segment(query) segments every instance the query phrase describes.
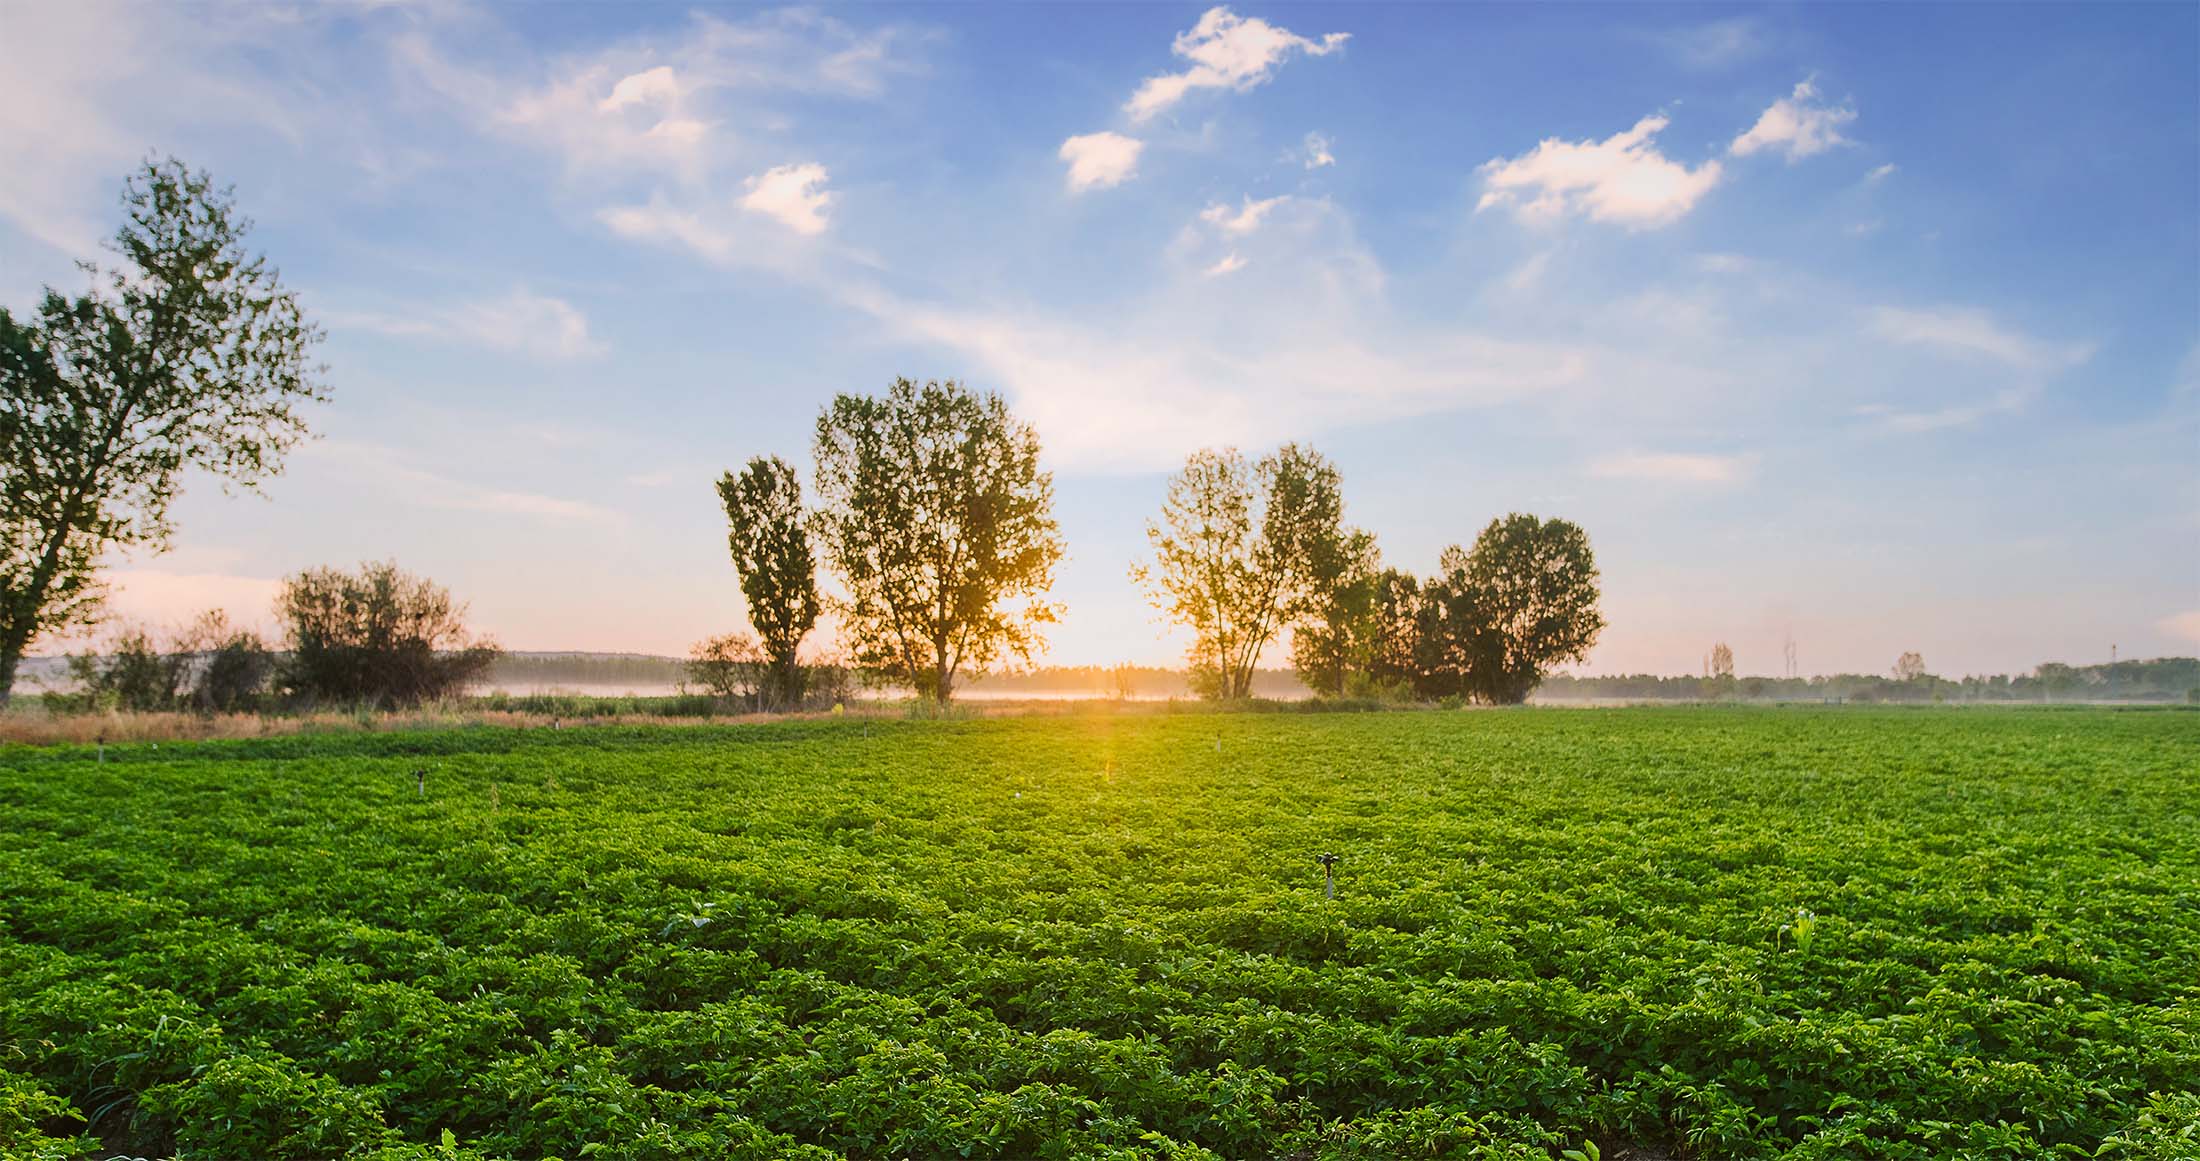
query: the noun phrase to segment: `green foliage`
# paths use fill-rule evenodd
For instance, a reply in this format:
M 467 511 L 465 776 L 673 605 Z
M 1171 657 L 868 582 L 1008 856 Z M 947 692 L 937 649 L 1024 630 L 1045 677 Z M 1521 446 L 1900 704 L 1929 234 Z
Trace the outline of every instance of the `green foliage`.
M 222 611 L 216 610 L 203 615 L 192 629 L 190 641 L 198 653 L 198 664 L 189 699 L 192 707 L 203 713 L 229 713 L 250 710 L 259 704 L 276 670 L 276 658 L 259 635 L 251 630 L 231 627 Z
M 67 1127 L 81 1127 L 85 1118 L 62 1097 L 41 1087 L 35 1080 L 0 1069 L 0 1153 L 14 1161 L 74 1161 L 98 1148 L 98 1142 L 86 1134 L 54 1135 L 68 1131 Z
M 154 712 L 175 710 L 187 688 L 191 659 L 187 651 L 163 649 L 143 627 L 130 627 L 116 634 L 105 653 L 89 653 L 70 657 L 70 671 L 80 690 L 72 699 L 85 709 Z
M 1518 704 L 1527 698 L 1551 667 L 1563 661 L 1584 659 L 1605 624 L 1598 609 L 1598 574 L 1585 531 L 1571 522 L 1515 513 L 1486 525 L 1470 550 L 1446 549 L 1437 576 L 1422 587 L 1421 656 L 1429 692 L 1463 694 L 1491 704 Z
M 47 702 L 56 712 L 162 712 L 189 709 L 204 713 L 238 712 L 260 707 L 275 667 L 275 657 L 256 633 L 232 627 L 219 609 L 203 613 L 190 628 L 163 644 L 143 627 L 126 627 L 111 638 L 106 652 L 70 656 L 68 668 L 77 688 L 75 693 L 48 692 Z
M 1029 660 L 1043 644 L 1039 628 L 1057 619 L 1058 608 L 1043 599 L 1064 549 L 1052 512 L 1052 476 L 1040 468 L 1038 436 L 996 394 L 972 392 L 957 382 L 897 380 L 883 397 L 839 394 L 816 422 L 816 530 L 846 594 L 833 605 L 854 661 L 931 699 L 948 700 L 961 674 L 978 675 L 1005 659 Z
M 321 337 L 267 261 L 243 248 L 251 223 L 236 212 L 232 193 L 173 159 L 149 161 L 127 181 L 122 200 L 125 221 L 110 244 L 119 262 L 112 269 L 84 264 L 95 285 L 73 299 L 49 288 L 34 314 L 20 319 L 0 307 L 0 701 L 5 703 L 24 649 L 41 634 L 89 623 L 102 596 L 95 569 L 109 547 L 166 546 L 171 530 L 167 514 L 186 470 L 202 470 L 232 485 L 251 487 L 280 470 L 285 453 L 307 433 L 301 407 L 324 398 L 310 352 Z
M 746 634 L 735 633 L 708 638 L 693 647 L 686 669 L 687 681 L 712 697 L 746 709 L 754 709 L 767 680 L 769 665 L 756 639 Z
M 1376 551 L 1371 535 L 1343 527 L 1340 476 L 1332 464 L 1311 449 L 1289 443 L 1250 467 L 1235 448 L 1196 451 L 1170 483 L 1161 519 L 1146 528 L 1154 559 L 1133 568 L 1132 578 L 1147 587 L 1155 607 L 1193 632 L 1187 656 L 1194 690 L 1219 701 L 1249 698 L 1262 649 L 1282 630 L 1296 623 L 1303 639 L 1293 658 L 1306 684 L 1319 693 L 1340 694 L 1347 673 L 1361 666 Z
M 409 706 L 458 694 L 484 673 L 500 652 L 493 643 L 471 637 L 464 624 L 465 607 L 432 581 L 403 572 L 394 562 L 368 562 L 352 573 L 324 566 L 287 577 L 277 598 L 277 612 L 285 627 L 288 649 L 283 678 L 292 694 L 314 703 L 379 707 Z
M 2052 710 L 1936 711 L 1706 708 L 1505 713 L 1095 715 L 979 720 L 787 721 L 764 726 L 305 735 L 220 742 L 0 751 L 0 1156 L 32 1156 L 83 1130 L 133 1155 L 425 1158 L 1533 1158 L 2193 1158 L 2200 1062 L 2200 834 L 2190 805 L 2200 714 Z M 1312 855 L 1341 852 L 1333 903 Z
M 730 526 L 729 547 L 747 604 L 749 619 L 759 635 L 768 663 L 761 689 L 765 703 L 773 708 L 797 706 L 802 702 L 804 672 L 798 658 L 799 645 L 815 624 L 821 608 L 815 577 L 815 557 L 811 548 L 798 483 L 792 467 L 776 457 L 757 457 L 738 476 L 728 471 L 717 486 Z

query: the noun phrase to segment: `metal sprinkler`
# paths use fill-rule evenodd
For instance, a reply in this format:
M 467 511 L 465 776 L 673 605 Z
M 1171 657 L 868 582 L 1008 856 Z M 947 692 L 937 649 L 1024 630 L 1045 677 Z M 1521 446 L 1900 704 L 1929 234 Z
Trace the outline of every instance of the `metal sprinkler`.
M 416 768 L 415 773 L 417 785 L 417 792 L 419 797 L 424 798 L 426 768 Z
M 1316 857 L 1316 861 L 1323 866 L 1325 875 L 1325 891 L 1327 899 L 1333 901 L 1336 897 L 1334 877 L 1334 867 L 1341 857 L 1337 854 L 1324 852 Z

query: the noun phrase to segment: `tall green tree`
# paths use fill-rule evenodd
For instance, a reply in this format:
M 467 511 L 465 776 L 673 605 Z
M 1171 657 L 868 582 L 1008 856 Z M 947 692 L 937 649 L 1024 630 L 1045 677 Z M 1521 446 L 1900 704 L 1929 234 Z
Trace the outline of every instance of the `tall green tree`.
M 1208 698 L 1247 698 L 1262 650 L 1291 622 L 1322 602 L 1313 582 L 1324 561 L 1341 577 L 1353 552 L 1343 542 L 1341 486 L 1335 467 L 1313 450 L 1289 443 L 1250 468 L 1236 449 L 1196 451 L 1171 481 L 1160 521 L 1147 525 L 1154 558 L 1133 568 L 1133 579 L 1145 585 L 1156 607 L 1194 632 L 1188 658 L 1195 688 Z
M 8 698 L 21 657 L 38 637 L 93 622 L 103 594 L 96 570 L 110 548 L 165 548 L 172 532 L 168 511 L 187 470 L 205 471 L 229 486 L 251 488 L 280 471 L 285 453 L 307 434 L 302 406 L 326 398 L 310 350 L 321 337 L 266 259 L 244 248 L 250 222 L 237 213 L 232 192 L 174 159 L 149 162 L 125 183 L 123 224 L 112 239 L 113 267 L 84 262 L 92 289 L 71 298 L 49 288 L 33 313 L 20 318 L 0 307 L 0 705 Z
M 1568 521 L 1515 513 L 1486 525 L 1469 551 L 1450 550 L 1446 555 L 1443 584 L 1448 603 L 1443 638 L 1451 645 L 1447 660 L 1462 667 L 1466 693 L 1493 704 L 1522 703 L 1552 666 L 1564 661 L 1583 661 L 1606 623 L 1598 610 L 1599 576 L 1585 530 Z
M 730 524 L 729 546 L 752 624 L 760 639 L 766 662 L 762 693 L 767 705 L 781 707 L 799 705 L 804 692 L 804 676 L 797 653 L 801 642 L 814 626 L 822 607 L 815 578 L 816 560 L 810 541 L 799 484 L 792 466 L 777 457 L 754 457 L 741 474 L 724 473 L 717 487 Z
M 980 674 L 1005 658 L 1028 660 L 1043 644 L 1040 627 L 1057 619 L 1059 607 L 1044 600 L 1064 548 L 1052 512 L 1052 476 L 1040 468 L 1040 442 L 1030 426 L 1014 417 L 998 394 L 973 392 L 954 380 L 916 382 L 898 379 L 883 396 L 840 394 L 822 413 L 816 426 L 816 531 L 845 594 L 832 602 L 856 662 L 885 673 L 929 699 L 950 700 L 959 676 Z
M 1424 601 L 1420 581 L 1409 572 L 1395 568 L 1384 568 L 1371 580 L 1367 632 L 1367 671 L 1375 685 L 1394 691 L 1419 691 L 1421 670 L 1419 662 L 1420 618 Z
M 1337 696 L 1347 693 L 1356 679 L 1370 676 L 1380 627 L 1376 619 L 1380 558 L 1372 533 L 1339 527 L 1336 534 L 1322 536 L 1311 545 L 1305 587 L 1293 610 L 1292 662 L 1301 682 L 1318 694 Z

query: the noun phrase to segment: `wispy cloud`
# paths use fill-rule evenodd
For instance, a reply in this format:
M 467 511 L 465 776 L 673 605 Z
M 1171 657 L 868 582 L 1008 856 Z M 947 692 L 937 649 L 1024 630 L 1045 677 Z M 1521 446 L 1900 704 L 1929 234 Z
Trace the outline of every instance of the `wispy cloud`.
M 1724 69 L 1746 62 L 1763 54 L 1769 46 L 1770 39 L 1759 21 L 1748 16 L 1714 20 L 1652 34 L 1651 38 L 1665 47 L 1685 67 L 1698 70 Z
M 1332 140 L 1319 132 L 1309 132 L 1304 139 L 1299 156 L 1305 169 L 1312 170 L 1332 166 L 1337 161 L 1332 151 Z
M 1667 158 L 1656 149 L 1655 136 L 1669 124 L 1664 114 L 1642 118 L 1630 129 L 1601 141 L 1570 142 L 1555 138 L 1544 139 L 1535 149 L 1514 159 L 1494 159 L 1479 168 L 1486 188 L 1476 208 L 1509 207 L 1524 220 L 1547 223 L 1574 213 L 1636 229 L 1667 225 L 1686 214 L 1720 181 L 1721 163 L 1709 160 L 1692 169 Z
M 1239 208 L 1233 209 L 1225 203 L 1212 203 L 1201 212 L 1200 219 L 1226 236 L 1242 236 L 1256 231 L 1267 216 L 1278 206 L 1289 200 L 1285 194 L 1255 201 L 1247 195 Z
M 1936 407 L 1874 403 L 1858 408 L 1858 414 L 1875 418 L 1890 430 L 1910 433 L 1929 432 L 1972 425 L 1991 416 L 2014 413 L 2027 408 L 2056 376 L 2088 361 L 2095 348 L 2092 342 L 2054 342 L 2027 335 L 2003 325 L 1982 309 L 1956 306 L 1909 308 L 1878 306 L 1865 311 L 1866 332 L 1896 346 L 1914 349 L 1935 358 L 1941 367 L 1967 372 L 1972 397 Z M 1932 385 L 1944 391 L 1945 385 L 1935 380 Z
M 332 439 L 307 444 L 296 454 L 341 465 L 355 480 L 381 497 L 398 499 L 418 506 L 527 517 L 562 523 L 606 523 L 618 520 L 617 514 L 597 504 L 530 491 L 498 488 L 416 466 L 402 451 L 376 444 Z
M 848 289 L 848 302 L 878 319 L 893 338 L 945 351 L 958 372 L 1000 385 L 1040 431 L 1054 462 L 1079 471 L 1145 471 L 1168 465 L 1193 448 L 1222 441 L 1253 445 L 1315 434 L 1335 427 L 1530 398 L 1571 387 L 1583 374 L 1583 360 L 1573 348 L 1457 329 L 1413 327 L 1385 304 L 1381 269 L 1352 236 L 1348 215 L 1323 201 L 1293 198 L 1267 211 L 1259 232 L 1237 236 L 1232 248 L 1173 268 L 1179 275 L 1142 295 L 1098 309 L 1055 311 L 1032 305 L 922 301 L 874 285 Z M 1246 246 L 1261 246 L 1262 278 L 1245 278 Z
M 1746 480 L 1754 469 L 1757 459 L 1754 454 L 1730 455 L 1691 453 L 1626 453 L 1597 460 L 1590 465 L 1590 475 L 1603 478 L 1713 485 L 1735 484 Z
M 391 335 L 467 343 L 542 359 L 568 359 L 600 356 L 609 348 L 592 336 L 585 313 L 567 301 L 519 288 L 504 296 L 449 305 L 430 312 L 400 313 L 340 310 L 321 312 L 322 321 L 336 330 L 357 329 Z
M 1185 70 L 1150 77 L 1137 87 L 1124 109 L 1134 123 L 1143 123 L 1176 104 L 1192 91 L 1203 89 L 1247 90 L 1269 81 L 1277 67 L 1292 55 L 1325 56 L 1341 48 L 1350 34 L 1337 32 L 1310 39 L 1262 20 L 1237 16 L 1226 6 L 1209 9 L 1192 29 L 1175 37 L 1172 52 L 1191 63 Z
M 2087 361 L 2095 347 L 2089 342 L 2060 343 L 2037 339 L 2002 325 L 1987 312 L 1977 308 L 1954 306 L 1915 308 L 1880 306 L 1867 313 L 1872 332 L 1895 342 L 1932 348 L 1959 357 L 1988 360 L 2018 371 L 2044 375 L 2059 372 Z
M 413 33 L 396 42 L 396 59 L 412 80 L 455 104 L 463 115 L 487 132 L 534 144 L 560 158 L 572 174 L 616 182 L 649 173 L 701 181 L 719 166 L 739 161 L 743 137 L 778 123 L 777 107 L 787 98 L 819 95 L 859 100 L 880 98 L 893 81 L 922 70 L 925 34 L 900 25 L 858 27 L 813 9 L 794 8 L 733 20 L 698 11 L 685 24 L 532 66 L 501 70 L 455 61 L 425 34 Z
M 277 144 L 338 136 L 356 115 L 328 93 L 318 69 L 326 63 L 315 51 L 328 30 L 351 14 L 309 6 L 278 13 L 271 6 L 220 5 L 194 11 L 105 0 L 76 0 L 70 3 L 9 6 L 0 38 L 0 175 L 0 216 L 63 253 L 87 257 L 112 226 L 113 182 L 147 154 L 148 143 L 187 140 L 217 130 L 243 130 L 243 140 Z M 281 53 L 261 51 L 281 36 Z M 348 169 L 354 158 L 338 158 L 335 165 Z
M 2173 614 L 2157 622 L 2157 627 L 2164 632 L 2188 642 L 2200 645 L 2200 608 Z

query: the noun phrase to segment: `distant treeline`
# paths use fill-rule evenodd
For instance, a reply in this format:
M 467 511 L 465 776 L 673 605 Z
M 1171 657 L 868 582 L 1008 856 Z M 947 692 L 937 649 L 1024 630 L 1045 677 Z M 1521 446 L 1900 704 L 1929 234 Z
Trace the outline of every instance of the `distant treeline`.
M 1911 680 L 1863 674 L 1842 674 L 1802 678 L 1665 676 L 1650 674 L 1601 676 L 1551 675 L 1537 691 L 1535 700 L 1709 700 L 1925 703 L 1935 702 L 2200 701 L 2200 657 L 2121 661 L 2112 665 L 2076 666 L 2048 662 L 2028 674 L 1942 678 L 1928 674 Z M 692 685 L 687 659 L 645 654 L 565 652 L 522 652 L 499 655 L 481 679 L 482 686 L 521 693 L 564 689 L 648 692 Z M 1150 699 L 1193 697 L 1188 675 L 1182 670 L 1151 666 L 1045 666 L 1010 674 L 994 674 L 966 686 L 977 695 L 1081 696 Z M 1291 670 L 1260 669 L 1254 674 L 1253 696 L 1281 700 L 1307 697 L 1310 693 Z M 24 676 L 49 688 L 71 688 L 66 658 L 25 658 Z
M 2029 674 L 1944 678 L 1928 674 L 1907 680 L 1863 674 L 1842 674 L 1802 678 L 1662 676 L 1647 674 L 1615 676 L 1552 675 L 1537 692 L 1537 700 L 1698 700 L 1711 699 L 1874 702 L 2200 701 L 2200 659 L 2182 657 L 2125 661 L 2088 667 L 2046 662 Z
M 636 689 L 676 686 L 687 680 L 687 659 L 644 654 L 561 652 L 506 652 L 485 671 L 485 684 L 510 689 L 565 687 L 628 687 Z

